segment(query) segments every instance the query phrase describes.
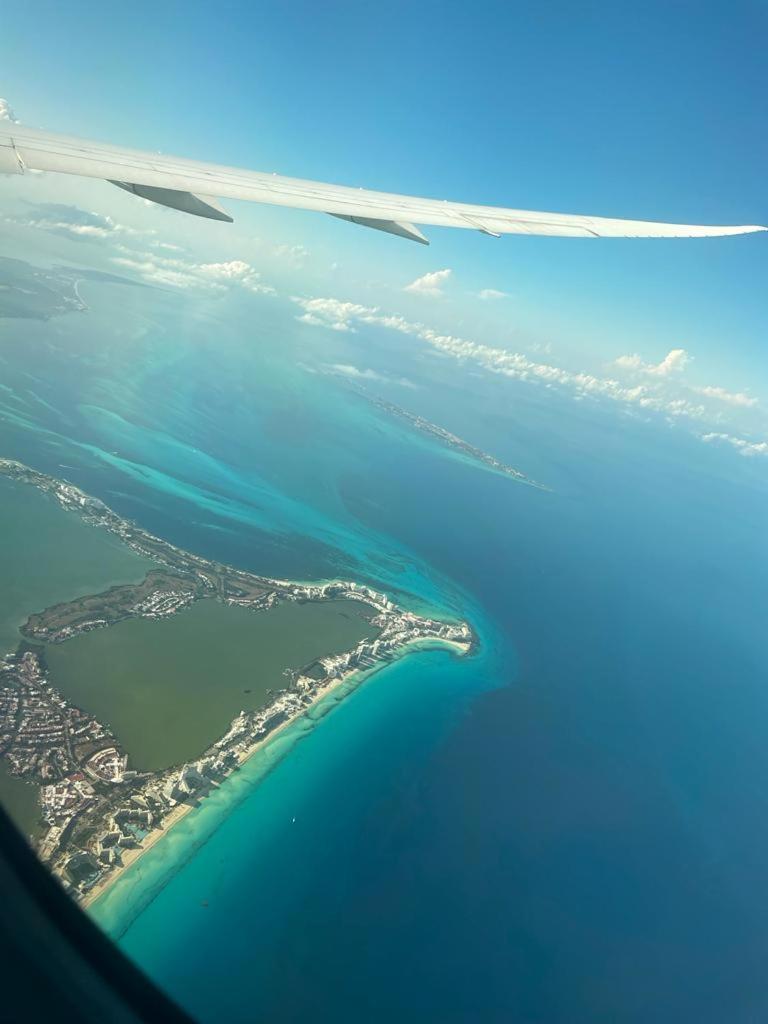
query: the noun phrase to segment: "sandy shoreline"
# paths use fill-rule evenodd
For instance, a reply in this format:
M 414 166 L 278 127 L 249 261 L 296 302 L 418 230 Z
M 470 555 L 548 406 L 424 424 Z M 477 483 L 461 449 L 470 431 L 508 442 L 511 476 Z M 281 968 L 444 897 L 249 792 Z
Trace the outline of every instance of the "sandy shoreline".
M 267 735 L 262 737 L 239 756 L 237 770 L 276 738 L 288 727 L 305 715 L 326 698 L 356 676 L 362 682 L 405 656 L 415 648 L 424 647 L 448 647 L 463 655 L 469 652 L 470 645 L 445 638 L 419 638 L 406 643 L 395 659 L 383 661 L 366 669 L 354 668 L 336 678 L 328 685 L 317 691 L 312 701 L 297 715 L 283 722 Z M 126 849 L 122 856 L 122 862 L 92 888 L 80 901 L 80 907 L 88 908 L 107 892 L 128 869 L 139 861 L 144 854 L 163 838 L 182 820 L 191 812 L 197 809 L 205 803 L 206 797 L 194 803 L 182 803 L 173 808 L 160 826 L 149 833 L 139 847 Z M 226 785 L 226 779 L 220 785 Z

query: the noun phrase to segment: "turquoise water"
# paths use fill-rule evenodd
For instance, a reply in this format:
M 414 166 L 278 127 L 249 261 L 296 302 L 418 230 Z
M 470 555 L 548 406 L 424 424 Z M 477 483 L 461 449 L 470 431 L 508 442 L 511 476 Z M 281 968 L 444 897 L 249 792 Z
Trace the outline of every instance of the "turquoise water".
M 159 954 L 163 944 L 163 923 L 183 908 L 195 914 L 208 910 L 189 927 L 205 929 L 214 916 L 224 925 L 233 905 L 248 899 L 241 880 L 253 872 L 277 885 L 276 871 L 293 872 L 282 843 L 277 851 L 272 839 L 278 834 L 288 838 L 296 855 L 311 855 L 319 872 L 323 847 L 321 823 L 324 812 L 317 803 L 318 791 L 328 795 L 337 830 L 354 823 L 360 800 L 368 799 L 371 785 L 393 759 L 403 768 L 403 756 L 418 757 L 427 740 L 439 738 L 462 698 L 466 699 L 465 665 L 452 652 L 424 650 L 332 693 L 306 715 L 290 725 L 243 766 L 225 784 L 136 862 L 91 910 L 93 917 L 129 950 L 141 952 L 149 942 Z M 235 967 L 232 947 L 227 949 L 223 962 L 225 974 Z M 253 949 L 249 947 L 239 971 L 251 973 Z M 226 1009 L 231 1019 L 240 1019 L 234 1003 Z M 384 733 L 387 737 L 385 752 L 378 747 Z M 402 721 L 403 706 L 408 705 L 408 720 Z M 480 670 L 483 663 L 478 657 L 473 668 Z M 254 823 L 258 821 L 257 838 L 254 842 Z M 171 971 L 174 956 L 166 962 Z M 356 785 L 355 776 L 366 781 Z M 329 862 L 322 870 L 333 870 Z
M 18 326 L 3 348 L 2 439 L 6 453 L 52 473 L 63 462 L 74 482 L 181 546 L 257 571 L 302 579 L 348 576 L 369 579 L 413 604 L 467 617 L 480 634 L 481 650 L 471 659 L 421 652 L 376 675 L 311 728 L 302 722 L 142 860 L 129 885 L 100 904 L 97 914 L 131 956 L 204 1021 L 501 1021 L 748 1024 L 764 1018 L 768 916 L 758 895 L 768 888 L 768 654 L 765 628 L 767 487 L 762 468 L 662 424 L 633 422 L 596 403 L 569 404 L 552 391 L 500 378 L 472 376 L 390 331 L 333 337 L 295 324 L 294 309 L 250 300 L 208 303 L 92 285 L 89 316 Z M 542 493 L 478 469 L 413 438 L 321 371 L 329 363 L 355 364 L 414 383 L 405 400 L 395 384 L 380 384 L 384 398 L 407 406 L 554 489 Z

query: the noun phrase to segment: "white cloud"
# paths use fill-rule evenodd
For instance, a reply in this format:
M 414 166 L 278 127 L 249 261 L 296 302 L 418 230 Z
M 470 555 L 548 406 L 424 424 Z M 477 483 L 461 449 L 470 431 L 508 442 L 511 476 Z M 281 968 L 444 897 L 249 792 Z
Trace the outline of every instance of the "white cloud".
M 261 294 L 275 294 L 275 289 L 271 286 L 263 284 L 260 280 L 260 274 L 250 265 L 238 259 L 224 263 L 191 264 L 190 268 L 192 272 L 214 281 L 240 284 L 248 290 Z
M 183 247 L 175 244 L 160 240 L 155 239 L 150 242 L 150 245 L 154 248 L 169 252 L 184 252 Z
M 333 372 L 339 375 L 357 379 L 364 379 L 381 381 L 385 379 L 382 375 L 371 369 L 367 368 L 362 370 L 350 364 L 333 364 L 328 368 Z
M 746 457 L 750 457 L 762 455 L 768 455 L 768 441 L 763 441 L 757 442 L 724 433 L 717 433 L 714 432 L 701 435 L 701 440 L 708 443 L 722 443 L 730 445 L 734 448 L 742 455 Z
M 305 312 L 297 317 L 299 321 L 311 326 L 319 326 L 342 332 L 353 332 L 352 320 L 363 316 L 370 311 L 368 307 L 331 298 L 310 298 L 292 297 L 292 301 L 298 304 Z
M 499 300 L 507 297 L 507 293 L 493 288 L 485 288 L 478 292 L 478 297 L 482 300 L 488 301 L 489 300 Z
M 310 251 L 302 245 L 297 244 L 293 245 L 281 244 L 274 248 L 273 253 L 280 258 L 285 260 L 292 266 L 297 269 L 303 267 L 310 255 Z
M 257 294 L 275 294 L 275 288 L 262 282 L 260 273 L 248 263 L 240 260 L 218 263 L 198 263 L 177 257 L 166 257 L 156 252 L 148 253 L 136 252 L 122 245 L 117 247 L 124 255 L 111 257 L 111 262 L 137 273 L 145 280 L 158 285 L 190 289 L 195 288 L 222 293 L 235 285 Z
M 311 326 L 321 326 L 339 332 L 355 332 L 347 321 L 328 322 L 321 317 L 311 313 L 306 313 L 295 318 L 299 321 Z
M 688 364 L 692 358 L 686 350 L 680 348 L 670 350 L 661 362 L 654 364 L 644 362 L 638 354 L 623 355 L 616 359 L 615 364 L 623 368 L 641 372 L 652 376 L 665 377 L 681 372 Z
M 183 288 L 192 288 L 200 285 L 200 280 L 186 268 L 182 261 L 175 261 L 165 260 L 160 257 L 137 253 L 131 256 L 117 256 L 111 258 L 111 262 L 119 266 L 136 273 L 148 282 L 159 285 Z M 214 290 L 224 291 L 224 287 L 213 284 Z M 178 263 L 178 267 L 172 266 L 174 262 Z
M 350 364 L 330 364 L 322 372 L 355 380 L 375 381 L 386 384 L 392 384 L 418 391 L 418 386 L 409 379 L 396 377 L 367 368 L 362 369 Z M 305 365 L 307 372 L 314 373 L 319 372 Z
M 15 124 L 19 123 L 10 105 L 6 99 L 0 97 L 0 121 L 8 121 Z
M 658 378 L 668 380 L 681 374 L 693 358 L 685 349 L 671 349 L 659 364 L 645 363 L 638 354 L 620 356 L 614 363 L 621 368 Z M 758 404 L 758 399 L 743 392 L 733 392 L 716 385 L 688 385 L 687 390 L 694 394 L 735 407 L 744 408 L 752 408 Z
M 119 237 L 134 237 L 151 236 L 155 232 L 151 230 L 138 230 L 116 222 L 111 217 L 82 209 L 76 206 L 57 203 L 29 203 L 29 214 L 4 218 L 7 222 L 41 230 L 79 240 L 113 240 Z
M 743 392 L 731 392 L 719 386 L 698 386 L 690 388 L 691 390 L 706 397 L 718 400 L 730 405 L 741 407 L 755 407 L 758 403 L 758 399 Z
M 616 380 L 568 370 L 550 364 L 535 362 L 523 354 L 489 346 L 456 336 L 443 334 L 421 323 L 409 321 L 398 315 L 382 314 L 377 307 L 368 307 L 331 298 L 293 298 L 305 312 L 298 319 L 313 326 L 330 326 L 338 330 L 352 331 L 356 322 L 382 326 L 419 339 L 441 353 L 462 362 L 473 362 L 488 371 L 519 380 L 535 381 L 548 386 L 559 386 L 570 390 L 577 395 L 601 397 L 645 409 L 660 412 L 672 417 L 687 416 L 700 419 L 706 415 L 704 405 L 692 403 L 682 398 L 671 398 L 644 384 L 627 387 Z
M 439 296 L 443 294 L 442 287 L 445 284 L 452 273 L 451 269 L 446 269 L 430 272 L 415 280 L 405 287 L 405 291 L 432 296 Z

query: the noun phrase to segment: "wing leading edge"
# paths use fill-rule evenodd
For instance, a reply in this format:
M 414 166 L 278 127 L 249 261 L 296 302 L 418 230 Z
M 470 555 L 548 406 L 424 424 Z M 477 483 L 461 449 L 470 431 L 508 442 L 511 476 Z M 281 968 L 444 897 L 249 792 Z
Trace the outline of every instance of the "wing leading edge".
M 107 180 L 142 197 L 192 214 L 220 220 L 232 220 L 215 199 L 228 198 L 317 211 L 428 244 L 416 225 L 434 225 L 476 230 L 489 235 L 516 234 L 585 237 L 697 237 L 733 235 L 768 230 L 762 225 L 720 226 L 674 224 L 507 209 L 385 193 L 292 178 L 123 148 L 40 131 L 11 123 L 0 123 L 0 172 L 23 173 L 28 170 L 53 171 Z

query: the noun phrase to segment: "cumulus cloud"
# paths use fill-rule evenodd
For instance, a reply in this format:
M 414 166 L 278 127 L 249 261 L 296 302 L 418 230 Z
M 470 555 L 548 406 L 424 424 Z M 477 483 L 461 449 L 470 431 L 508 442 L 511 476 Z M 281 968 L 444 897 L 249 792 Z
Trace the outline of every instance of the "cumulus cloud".
M 231 283 L 236 283 L 255 293 L 262 294 L 274 294 L 275 290 L 272 286 L 262 283 L 260 279 L 261 275 L 248 263 L 238 260 L 219 263 L 189 264 L 190 272 L 216 282 Z
M 155 255 L 136 253 L 131 255 L 111 257 L 111 262 L 137 274 L 146 281 L 153 284 L 183 288 L 189 288 L 201 285 L 200 279 L 190 272 L 187 264 L 183 261 L 169 260 Z
M 305 311 L 296 318 L 307 325 L 325 327 L 340 332 L 352 332 L 356 329 L 352 325 L 353 319 L 363 317 L 368 311 L 368 307 L 331 298 L 310 298 L 292 297 L 292 301 L 298 304 Z
M 430 272 L 418 278 L 405 287 L 405 291 L 411 292 L 423 295 L 436 296 L 443 295 L 442 288 L 452 273 L 452 269 L 446 269 Z
M 701 435 L 701 440 L 708 443 L 717 443 L 729 445 L 738 451 L 739 454 L 746 457 L 768 455 L 768 441 L 752 441 L 736 436 L 724 433 L 718 433 L 713 432 Z
M 417 385 L 406 378 L 399 378 L 367 368 L 362 369 L 350 364 L 332 364 L 325 368 L 327 373 L 355 380 L 375 381 L 383 383 L 395 384 L 412 389 L 417 389 Z
M 336 374 L 356 379 L 376 380 L 381 381 L 385 379 L 384 376 L 369 368 L 361 369 L 353 365 L 347 364 L 332 364 L 329 368 L 330 371 Z
M 7 222 L 45 231 L 77 240 L 112 240 L 122 237 L 150 236 L 155 232 L 138 230 L 116 222 L 111 217 L 84 210 L 76 206 L 56 203 L 29 203 L 30 212 L 25 215 L 19 215 L 5 218 Z
M 680 348 L 670 350 L 664 358 L 657 364 L 644 362 L 638 354 L 623 355 L 616 359 L 616 364 L 622 368 L 640 372 L 651 376 L 664 377 L 679 373 L 688 365 L 692 358 L 686 350 Z
M 506 292 L 491 288 L 485 288 L 478 292 L 478 297 L 482 300 L 486 301 L 493 300 L 498 300 L 508 297 Z
M 757 406 L 759 400 L 743 392 L 731 392 L 719 386 L 697 386 L 691 388 L 691 390 L 708 398 L 712 398 L 730 405 L 744 408 Z
M 0 98 L 0 121 L 7 121 L 16 124 L 20 123 L 15 116 L 14 113 L 7 100 L 1 97 Z
M 671 418 L 685 416 L 700 419 L 706 415 L 705 406 L 680 397 L 671 397 L 659 392 L 655 385 L 637 384 L 629 388 L 613 378 L 604 378 L 535 361 L 520 353 L 485 345 L 462 337 L 445 334 L 423 324 L 409 321 L 401 316 L 382 313 L 377 307 L 368 307 L 331 298 L 306 298 L 294 297 L 294 301 L 305 311 L 298 319 L 312 326 L 329 326 L 336 330 L 353 331 L 357 323 L 376 325 L 397 331 L 423 341 L 436 351 L 464 363 L 471 362 L 490 372 L 515 379 L 536 382 L 549 387 L 560 387 L 581 398 L 588 396 L 604 398 L 640 409 L 659 412 Z
M 119 249 L 124 255 L 111 257 L 111 262 L 134 272 L 150 283 L 179 288 L 204 290 L 223 293 L 235 285 L 257 294 L 275 294 L 275 288 L 262 282 L 260 273 L 248 263 L 240 260 L 218 263 L 198 263 L 178 257 L 166 257 L 156 252 L 146 253 L 137 252 L 120 245 Z
M 685 349 L 671 349 L 659 364 L 645 363 L 638 354 L 620 356 L 614 363 L 621 368 L 652 377 L 669 380 L 680 376 L 685 368 L 689 365 L 693 357 Z M 734 392 L 717 385 L 688 385 L 687 391 L 707 399 L 744 409 L 758 406 L 758 399 L 743 392 Z

